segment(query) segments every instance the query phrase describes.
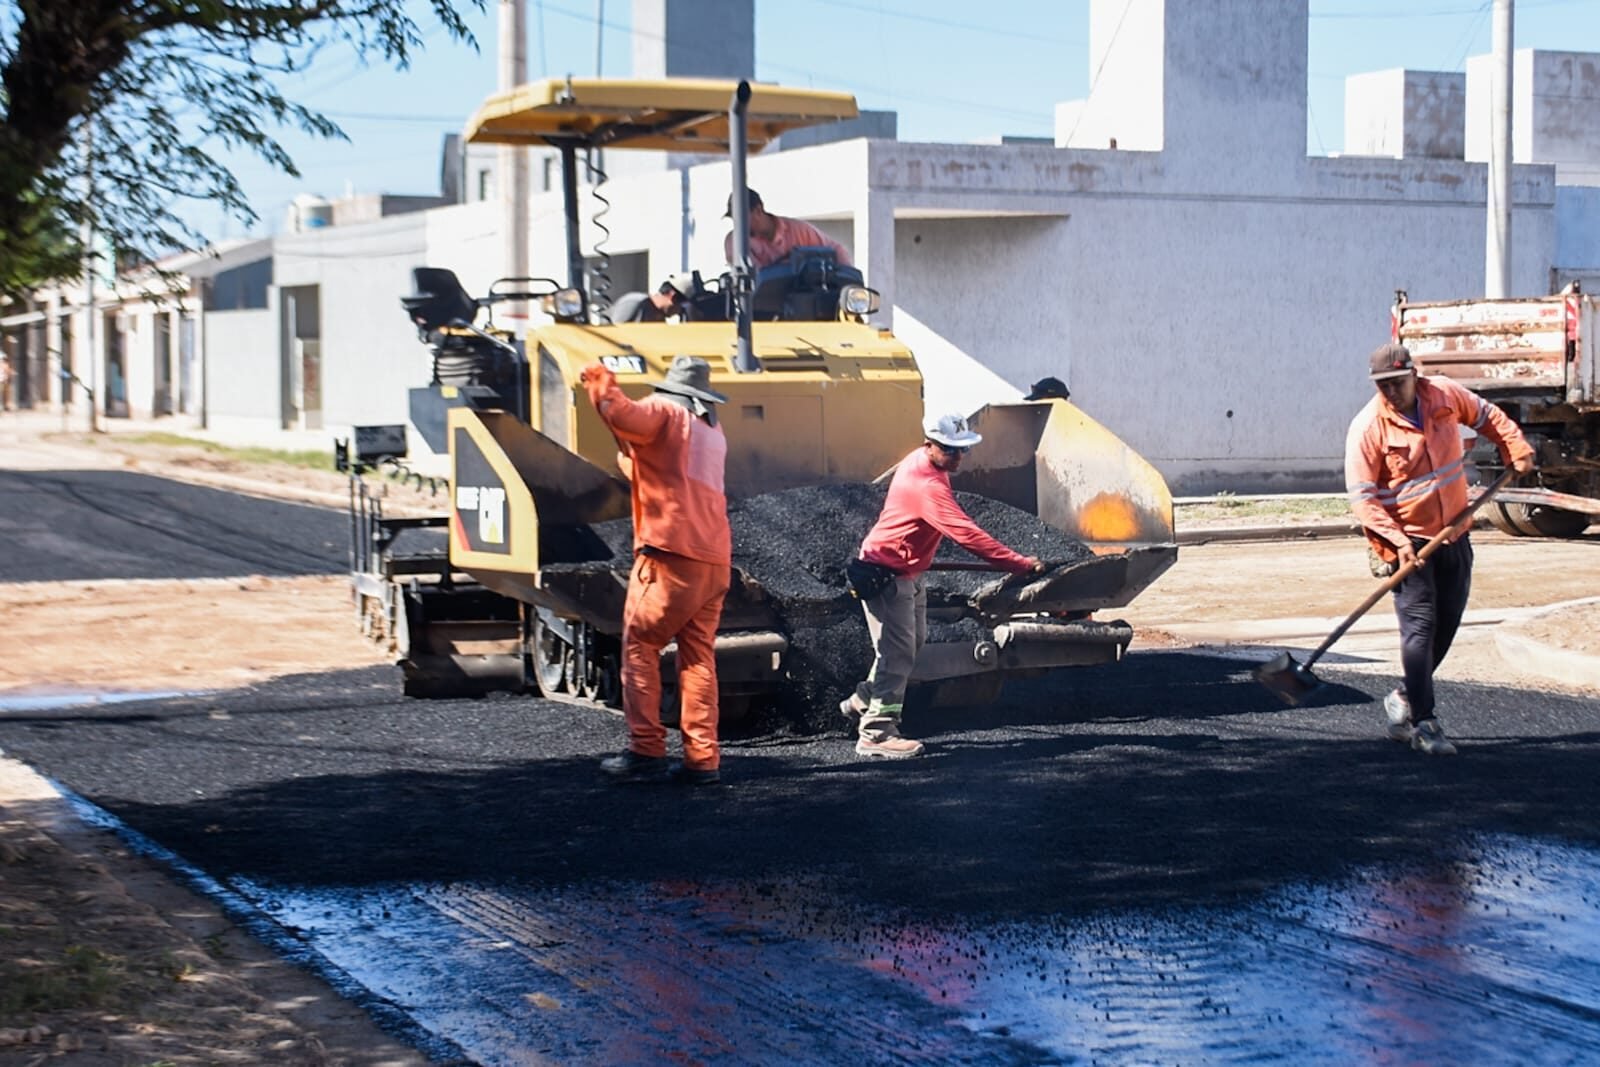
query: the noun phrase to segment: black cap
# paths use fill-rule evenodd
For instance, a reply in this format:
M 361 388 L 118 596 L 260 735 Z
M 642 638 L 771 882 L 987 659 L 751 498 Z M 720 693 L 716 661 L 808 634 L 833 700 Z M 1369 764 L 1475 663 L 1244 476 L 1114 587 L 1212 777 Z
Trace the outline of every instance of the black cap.
M 1028 393 L 1022 398 L 1026 401 L 1034 401 L 1051 398 L 1070 399 L 1070 392 L 1065 384 L 1059 379 L 1053 376 L 1043 378 L 1033 383 Z
M 1372 352 L 1370 357 L 1370 379 L 1378 380 L 1401 376 L 1415 372 L 1415 367 L 1411 355 L 1405 346 L 1393 342 L 1379 347 Z
M 751 209 L 764 206 L 761 196 L 756 190 L 746 188 L 748 207 Z M 725 218 L 732 217 L 733 194 L 730 193 L 724 215 Z

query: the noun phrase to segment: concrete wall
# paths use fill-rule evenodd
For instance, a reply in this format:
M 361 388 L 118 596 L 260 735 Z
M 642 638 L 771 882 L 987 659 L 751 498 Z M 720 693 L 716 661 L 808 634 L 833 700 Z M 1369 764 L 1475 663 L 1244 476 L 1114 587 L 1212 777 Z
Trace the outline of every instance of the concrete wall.
M 1344 155 L 1379 155 L 1396 157 L 1462 159 L 1465 145 L 1465 76 L 1461 74 L 1393 69 L 1352 76 L 1346 79 L 1345 104 Z
M 276 344 L 278 333 L 276 307 L 266 309 L 207 313 L 203 318 L 208 386 L 206 397 L 208 424 L 215 428 L 242 426 L 276 429 L 280 424 L 281 402 L 280 374 Z
M 1513 154 L 1516 162 L 1555 163 L 1559 183 L 1600 185 L 1600 121 L 1596 117 L 1596 102 L 1600 100 L 1600 54 L 1520 49 L 1513 56 Z M 1490 143 L 1490 106 L 1493 66 L 1493 56 L 1476 56 L 1467 61 L 1467 100 L 1466 159 L 1487 161 Z
M 1010 397 L 1045 373 L 1064 378 L 1080 404 L 1159 466 L 1180 491 L 1334 485 L 1347 422 L 1371 391 L 1363 372 L 1366 353 L 1385 338 L 1394 288 L 1408 288 L 1417 299 L 1444 299 L 1482 290 L 1484 166 L 1463 163 L 1345 158 L 1310 160 L 1293 180 L 1232 194 L 1195 194 L 1148 154 L 872 143 L 868 184 L 902 216 L 895 228 L 892 300 L 938 341 L 940 357 L 927 368 L 929 398 L 964 397 L 968 408 Z M 1542 291 L 1555 242 L 1554 189 L 1549 168 L 1517 169 L 1514 284 L 1518 291 Z M 907 221 L 908 216 L 954 210 L 954 205 L 1003 217 Z
M 1558 187 L 1556 208 L 1557 226 L 1557 237 L 1556 265 L 1563 268 L 1600 273 L 1600 186 Z M 1592 290 L 1600 293 L 1600 286 Z
M 324 230 L 282 238 L 277 245 L 274 271 L 277 288 L 316 286 L 319 292 L 322 375 L 322 420 L 327 429 L 343 434 L 353 424 L 407 422 L 407 389 L 427 383 L 431 374 L 430 356 L 400 304 L 400 298 L 413 290 L 411 270 L 421 265 L 454 268 L 470 296 L 481 296 L 501 273 L 497 205 L 490 201 L 392 217 L 359 226 Z
M 687 77 L 741 78 L 752 76 L 755 68 L 754 5 L 750 0 L 633 0 L 632 13 L 633 48 L 632 57 L 633 76 L 638 78 Z

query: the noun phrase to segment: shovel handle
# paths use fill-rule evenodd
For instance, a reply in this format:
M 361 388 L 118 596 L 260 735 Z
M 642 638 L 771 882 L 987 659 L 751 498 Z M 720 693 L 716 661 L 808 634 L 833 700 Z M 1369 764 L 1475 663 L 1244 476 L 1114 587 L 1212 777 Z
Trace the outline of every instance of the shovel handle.
M 997 572 L 1004 569 L 994 564 L 977 561 L 934 561 L 928 569 L 935 571 Z
M 1455 528 L 1471 516 L 1515 476 L 1515 469 L 1508 465 L 1496 479 L 1447 522 L 1416 554 L 1416 563 L 1400 566 L 1394 574 L 1384 580 L 1323 642 L 1310 656 L 1304 666 L 1308 669 L 1362 616 L 1382 598 L 1396 587 L 1440 547 Z

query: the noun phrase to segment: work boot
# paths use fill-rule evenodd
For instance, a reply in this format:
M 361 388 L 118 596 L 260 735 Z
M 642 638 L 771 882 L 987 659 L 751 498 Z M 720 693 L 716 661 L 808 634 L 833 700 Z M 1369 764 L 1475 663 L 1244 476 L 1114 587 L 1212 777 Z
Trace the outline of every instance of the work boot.
M 1416 725 L 1410 741 L 1412 748 L 1427 755 L 1446 756 L 1457 754 L 1456 746 L 1448 740 L 1438 719 L 1430 718 Z
M 668 776 L 668 762 L 666 757 L 643 756 L 629 749 L 617 755 L 602 760 L 599 766 L 602 772 L 617 782 L 663 782 Z
M 693 787 L 720 785 L 720 771 L 716 768 L 695 768 L 680 762 L 674 762 L 668 775 L 670 782 L 675 785 Z
M 858 755 L 874 758 L 899 759 L 915 758 L 923 753 L 924 745 L 920 742 L 900 736 L 898 722 L 894 717 L 862 718 L 855 750 Z
M 1408 698 L 1397 688 L 1385 696 L 1383 704 L 1387 720 L 1387 736 L 1394 741 L 1405 743 L 1412 740 L 1414 729 L 1411 722 L 1411 709 Z
M 839 707 L 840 712 L 852 728 L 858 727 L 861 719 L 867 710 L 867 704 L 861 700 L 858 694 L 852 693 L 848 698 L 840 702 Z

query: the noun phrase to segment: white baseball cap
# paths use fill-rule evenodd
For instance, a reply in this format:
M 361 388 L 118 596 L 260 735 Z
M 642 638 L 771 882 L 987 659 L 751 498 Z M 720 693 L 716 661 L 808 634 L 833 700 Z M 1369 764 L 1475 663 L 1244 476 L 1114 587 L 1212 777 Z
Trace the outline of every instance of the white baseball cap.
M 981 435 L 970 430 L 966 416 L 954 413 L 928 417 L 924 423 L 924 433 L 928 439 L 949 447 L 964 449 L 972 447 L 982 440 Z

